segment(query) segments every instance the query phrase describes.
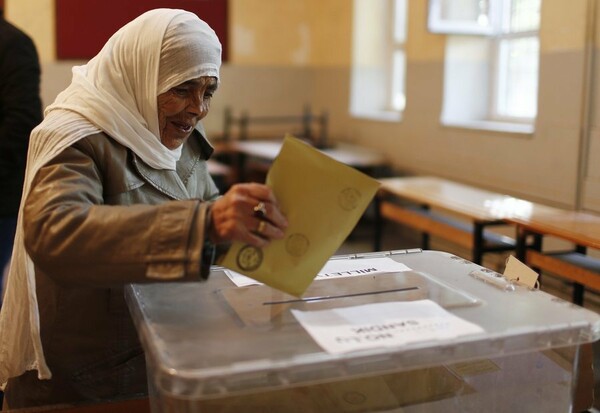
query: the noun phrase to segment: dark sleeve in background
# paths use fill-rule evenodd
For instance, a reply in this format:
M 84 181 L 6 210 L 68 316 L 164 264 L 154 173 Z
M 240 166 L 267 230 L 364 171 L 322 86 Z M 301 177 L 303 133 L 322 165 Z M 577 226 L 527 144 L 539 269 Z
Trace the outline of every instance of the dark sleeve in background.
M 0 195 L 0 217 L 5 216 L 16 215 L 20 201 L 29 139 L 30 131 L 42 121 L 42 106 L 40 96 L 40 65 L 35 46 L 29 37 L 7 22 L 0 19 Z

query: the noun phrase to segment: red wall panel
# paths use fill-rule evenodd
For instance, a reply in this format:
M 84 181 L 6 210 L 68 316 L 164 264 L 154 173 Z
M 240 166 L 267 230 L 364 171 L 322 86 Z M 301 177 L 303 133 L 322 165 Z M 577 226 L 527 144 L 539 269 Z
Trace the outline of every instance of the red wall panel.
M 57 55 L 58 59 L 89 59 L 99 52 L 101 48 L 111 35 L 125 24 L 146 11 L 156 8 L 173 8 L 182 9 L 195 13 L 215 30 L 223 46 L 223 60 L 227 61 L 227 0 L 60 0 L 56 0 L 56 31 Z

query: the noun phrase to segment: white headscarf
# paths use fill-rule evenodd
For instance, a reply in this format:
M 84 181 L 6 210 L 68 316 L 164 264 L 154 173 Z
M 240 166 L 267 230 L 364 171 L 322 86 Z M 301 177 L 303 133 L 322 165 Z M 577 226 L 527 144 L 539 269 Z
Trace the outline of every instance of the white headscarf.
M 221 45 L 214 31 L 194 14 L 183 10 L 157 9 L 143 14 L 123 27 L 111 37 L 99 53 L 85 65 L 74 67 L 71 85 L 58 96 L 53 104 L 46 109 L 44 121 L 31 133 L 25 181 L 4 302 L 0 315 L 0 383 L 3 387 L 9 378 L 17 376 L 28 370 L 37 369 L 39 379 L 50 379 L 51 373 L 45 361 L 40 336 L 39 314 L 36 294 L 34 265 L 25 250 L 22 220 L 23 205 L 34 177 L 39 169 L 63 150 L 84 137 L 102 131 L 137 154 L 145 163 L 157 169 L 174 170 L 182 149 L 170 150 L 161 143 L 158 119 L 157 96 L 186 81 L 203 76 L 219 77 L 221 58 Z

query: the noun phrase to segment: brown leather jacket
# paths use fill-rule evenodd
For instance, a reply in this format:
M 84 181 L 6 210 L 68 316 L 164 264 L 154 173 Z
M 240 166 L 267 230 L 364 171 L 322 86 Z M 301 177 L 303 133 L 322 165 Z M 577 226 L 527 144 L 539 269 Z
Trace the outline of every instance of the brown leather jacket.
M 86 137 L 65 150 L 37 173 L 24 210 L 25 240 L 27 250 L 36 266 L 36 284 L 44 354 L 53 375 L 51 380 L 39 381 L 33 371 L 8 381 L 6 396 L 10 408 L 70 402 L 114 399 L 146 393 L 146 383 L 144 357 L 124 299 L 124 284 L 163 281 L 195 281 L 200 279 L 202 251 L 208 202 L 218 197 L 218 191 L 208 173 L 205 160 L 212 154 L 212 148 L 200 133 L 195 132 L 185 144 L 176 171 L 154 170 L 132 152 L 103 133 Z

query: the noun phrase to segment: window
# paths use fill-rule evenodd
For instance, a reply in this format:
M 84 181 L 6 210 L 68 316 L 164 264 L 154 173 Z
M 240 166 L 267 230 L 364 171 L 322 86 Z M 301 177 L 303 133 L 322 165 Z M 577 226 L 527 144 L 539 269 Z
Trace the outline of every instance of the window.
M 354 116 L 386 120 L 400 120 L 400 115 L 406 106 L 405 89 L 406 56 L 405 51 L 407 18 L 407 0 L 354 0 L 353 41 L 353 55 L 351 79 L 350 113 Z
M 529 133 L 533 131 L 533 126 L 537 111 L 540 12 L 541 0 L 464 0 L 452 3 L 455 9 L 460 6 L 478 9 L 441 13 L 442 6 L 453 0 L 431 0 L 430 12 L 437 12 L 437 18 L 429 17 L 430 31 L 449 33 L 446 45 L 444 96 L 442 122 L 449 125 L 506 130 Z M 446 20 L 448 16 L 453 19 L 450 24 Z M 437 4 L 437 9 L 432 6 Z
M 537 113 L 538 64 L 539 58 L 539 43 L 538 32 L 540 20 L 540 0 L 506 0 L 504 17 L 500 33 L 496 38 L 496 45 L 498 60 L 496 67 L 496 74 L 497 80 L 492 117 L 498 119 L 524 119 L 533 120 Z
M 452 34 L 471 34 L 488 35 L 494 33 L 497 22 L 498 13 L 497 8 L 501 5 L 502 1 L 470 0 L 429 0 L 428 26 L 430 31 L 435 33 Z

